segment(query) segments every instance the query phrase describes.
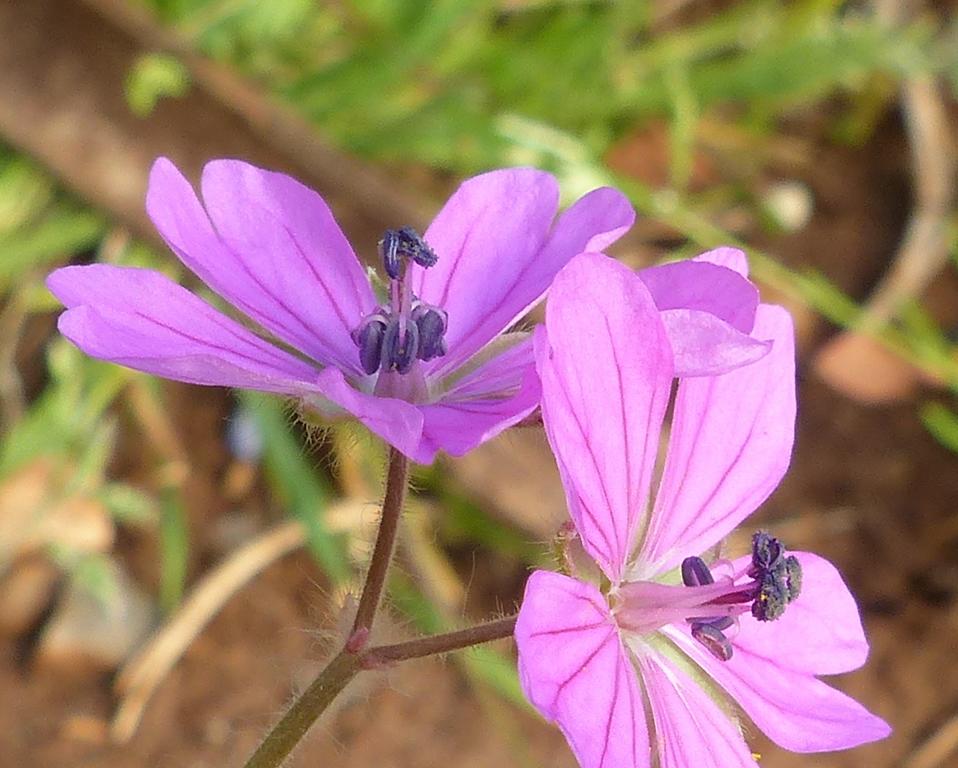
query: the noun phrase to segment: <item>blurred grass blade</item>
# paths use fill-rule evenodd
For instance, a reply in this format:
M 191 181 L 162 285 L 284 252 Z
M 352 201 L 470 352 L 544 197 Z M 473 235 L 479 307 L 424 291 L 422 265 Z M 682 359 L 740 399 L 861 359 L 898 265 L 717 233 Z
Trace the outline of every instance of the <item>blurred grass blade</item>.
M 921 408 L 921 419 L 928 430 L 943 446 L 958 454 L 958 414 L 943 404 L 935 402 L 929 402 Z
M 331 494 L 307 459 L 301 446 L 290 429 L 290 423 L 279 401 L 249 392 L 240 392 L 239 396 L 242 403 L 253 415 L 262 433 L 264 454 L 263 461 L 273 489 L 292 516 L 301 521 L 306 528 L 309 549 L 320 566 L 335 584 L 345 583 L 350 578 L 350 568 L 344 539 L 327 531 L 324 515 Z
M 160 587 L 159 602 L 164 613 L 169 614 L 178 606 L 184 593 L 186 581 L 189 549 L 189 535 L 185 513 L 178 488 L 168 487 L 161 492 L 159 537 L 160 557 Z

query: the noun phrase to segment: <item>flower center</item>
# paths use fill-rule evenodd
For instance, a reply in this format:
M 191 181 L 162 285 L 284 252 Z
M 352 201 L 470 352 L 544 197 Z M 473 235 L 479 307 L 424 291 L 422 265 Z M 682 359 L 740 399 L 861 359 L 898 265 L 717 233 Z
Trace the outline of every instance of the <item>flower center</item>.
M 681 567 L 683 586 L 658 584 L 653 582 L 636 582 L 623 584 L 618 591 L 622 600 L 616 612 L 618 623 L 624 629 L 640 633 L 650 632 L 667 624 L 684 621 L 690 625 L 692 636 L 723 662 L 731 658 L 733 650 L 725 631 L 737 624 L 738 615 L 749 612 L 760 621 L 772 621 L 782 616 L 787 605 L 800 595 L 802 572 L 800 563 L 794 556 L 786 555 L 784 547 L 777 539 L 764 532 L 757 532 L 752 538 L 752 561 L 744 572 L 716 580 L 708 566 L 700 557 L 687 557 Z
M 364 371 L 370 375 L 379 371 L 407 374 L 417 360 L 427 361 L 446 354 L 445 334 L 448 323 L 446 311 L 421 302 L 412 292 L 408 274 L 410 261 L 426 269 L 437 263 L 437 255 L 411 226 L 395 230 L 387 230 L 379 244 L 379 252 L 388 280 L 389 302 L 368 314 L 352 332 L 352 338 L 358 347 L 360 363 Z

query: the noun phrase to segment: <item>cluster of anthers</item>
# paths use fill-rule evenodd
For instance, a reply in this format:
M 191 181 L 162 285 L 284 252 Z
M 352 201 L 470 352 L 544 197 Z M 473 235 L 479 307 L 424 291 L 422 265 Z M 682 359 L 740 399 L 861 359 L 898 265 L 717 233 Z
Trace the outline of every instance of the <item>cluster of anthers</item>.
M 692 636 L 718 658 L 725 661 L 731 658 L 733 650 L 725 631 L 734 625 L 738 615 L 748 610 L 758 621 L 772 621 L 782 616 L 788 604 L 797 598 L 801 592 L 802 570 L 799 561 L 793 556 L 785 554 L 785 549 L 778 539 L 764 532 L 753 534 L 751 563 L 744 574 L 750 580 L 743 584 L 735 584 L 735 577 L 728 580 L 727 589 L 709 600 L 707 605 L 721 606 L 719 615 L 687 618 Z M 682 562 L 681 570 L 684 586 L 692 588 L 703 587 L 717 584 L 708 566 L 700 557 L 688 557 Z
M 433 267 L 438 260 L 435 252 L 413 228 L 407 226 L 394 230 L 387 230 L 379 244 L 379 252 L 388 280 L 388 302 L 364 317 L 359 326 L 352 331 L 352 338 L 359 349 L 360 364 L 367 374 L 392 371 L 402 374 L 409 373 L 416 360 L 427 361 L 446 354 L 445 334 L 449 320 L 445 311 L 420 301 L 412 292 L 408 273 L 411 262 L 424 268 Z

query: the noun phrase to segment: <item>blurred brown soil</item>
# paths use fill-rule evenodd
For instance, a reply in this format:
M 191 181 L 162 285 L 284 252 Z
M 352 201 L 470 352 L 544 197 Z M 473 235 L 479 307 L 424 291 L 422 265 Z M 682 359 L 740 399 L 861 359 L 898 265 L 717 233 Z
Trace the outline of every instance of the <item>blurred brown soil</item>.
M 817 551 L 837 562 L 859 598 L 873 650 L 865 669 L 839 678 L 835 683 L 893 722 L 897 732 L 887 742 L 842 754 L 811 756 L 790 755 L 755 739 L 764 766 L 894 766 L 958 708 L 958 667 L 954 663 L 954 641 L 958 616 L 958 531 L 952 511 L 958 488 L 954 457 L 928 439 L 908 406 L 870 410 L 844 400 L 812 380 L 802 385 L 800 427 L 794 464 L 785 482 L 753 524 L 770 526 L 795 547 Z M 71 675 L 34 668 L 22 645 L 3 645 L 0 660 L 0 750 L 4 765 L 48 767 L 239 766 L 297 685 L 305 684 L 323 657 L 326 633 L 333 624 L 321 575 L 302 553 L 277 563 L 231 600 L 161 686 L 132 742 L 123 748 L 107 746 L 103 734 L 114 707 L 108 676 Z M 331 722 L 317 728 L 299 754 L 298 765 L 399 766 L 573 765 L 559 735 L 530 716 L 519 716 L 489 694 L 479 695 L 449 663 L 423 660 L 368 680 Z M 517 594 L 472 595 L 474 601 L 512 603 Z M 206 408 L 206 398 L 183 398 L 184 412 Z M 150 571 L 149 551 L 126 553 Z M 194 531 L 200 544 L 209 526 Z

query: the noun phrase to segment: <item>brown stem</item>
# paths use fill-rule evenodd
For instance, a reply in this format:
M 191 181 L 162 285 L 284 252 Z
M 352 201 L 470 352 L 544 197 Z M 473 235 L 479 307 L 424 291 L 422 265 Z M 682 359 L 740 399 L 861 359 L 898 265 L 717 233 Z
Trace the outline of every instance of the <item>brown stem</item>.
M 453 632 L 425 637 L 396 644 L 374 647 L 363 653 L 361 663 L 364 668 L 376 668 L 390 663 L 448 652 L 508 637 L 513 634 L 517 616 L 511 616 Z
M 363 649 L 370 633 L 374 617 L 381 599 L 389 566 L 393 556 L 398 528 L 408 484 L 409 460 L 395 448 L 390 448 L 386 485 L 379 530 L 350 637 L 346 647 L 348 652 L 357 653 Z

